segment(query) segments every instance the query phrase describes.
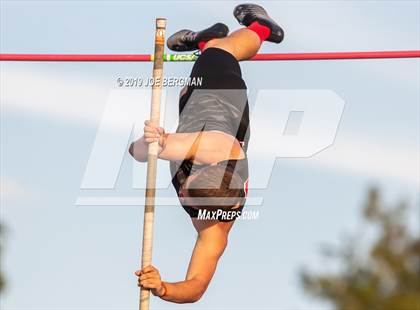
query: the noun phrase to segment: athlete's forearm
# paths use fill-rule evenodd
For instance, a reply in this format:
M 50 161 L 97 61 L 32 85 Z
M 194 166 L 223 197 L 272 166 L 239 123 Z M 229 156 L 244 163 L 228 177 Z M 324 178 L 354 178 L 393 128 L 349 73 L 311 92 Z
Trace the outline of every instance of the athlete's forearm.
M 159 146 L 158 155 L 160 159 L 173 160 L 183 160 L 188 158 L 188 152 L 190 149 L 193 142 L 191 140 L 191 136 L 196 134 L 170 134 L 166 133 L 162 135 L 157 140 Z M 129 152 L 137 161 L 142 162 L 146 162 L 148 157 L 148 146 L 150 142 L 147 142 L 145 136 L 144 136 L 139 139 L 130 145 Z
M 204 293 L 206 289 L 205 285 L 201 281 L 194 279 L 187 280 L 173 283 L 164 282 L 164 286 L 166 290 L 164 294 L 161 298 L 167 301 L 178 303 L 192 303 L 198 301 Z

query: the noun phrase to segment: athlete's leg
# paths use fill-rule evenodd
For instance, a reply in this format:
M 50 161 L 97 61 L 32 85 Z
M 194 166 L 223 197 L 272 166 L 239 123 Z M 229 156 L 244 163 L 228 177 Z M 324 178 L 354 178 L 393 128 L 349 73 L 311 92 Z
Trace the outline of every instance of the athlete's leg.
M 246 26 L 247 28 L 239 30 L 223 38 L 215 38 L 209 41 L 205 45 L 203 49 L 213 47 L 222 49 L 232 54 L 238 61 L 248 59 L 255 55 L 259 49 L 263 41 L 265 40 L 276 43 L 280 43 L 283 39 L 283 31 L 279 25 L 270 17 L 263 7 L 253 4 L 242 4 L 234 8 L 234 15 L 240 24 Z
M 254 56 L 258 51 L 262 43 L 260 38 L 254 31 L 244 28 L 236 31 L 228 35 L 227 37 L 219 39 L 213 39 L 207 42 L 203 50 L 210 48 L 218 48 L 226 51 L 233 55 L 238 61 L 248 59 Z
M 218 48 L 226 51 L 233 55 L 238 60 L 243 60 L 248 59 L 255 55 L 259 49 L 264 40 L 276 43 L 280 43 L 283 39 L 284 34 L 281 28 L 268 14 L 261 6 L 253 4 L 243 4 L 237 6 L 234 10 L 234 15 L 240 24 L 248 27 L 238 30 L 227 36 L 228 32 L 228 27 L 222 23 L 218 23 L 207 29 L 196 32 L 189 30 L 181 30 L 174 34 L 168 39 L 167 44 L 171 50 L 180 51 L 190 51 L 198 49 L 202 50 L 212 47 Z

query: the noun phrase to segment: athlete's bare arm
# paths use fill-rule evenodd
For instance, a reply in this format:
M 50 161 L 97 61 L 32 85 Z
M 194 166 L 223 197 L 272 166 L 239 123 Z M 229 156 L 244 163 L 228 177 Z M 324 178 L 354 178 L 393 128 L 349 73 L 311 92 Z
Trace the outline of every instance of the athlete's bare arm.
M 160 297 L 165 300 L 177 303 L 191 303 L 199 300 L 206 290 L 216 270 L 217 264 L 227 245 L 229 232 L 234 222 L 227 222 L 207 221 L 192 219 L 194 225 L 198 233 L 198 235 L 192 255 L 185 280 L 183 281 L 171 283 L 167 282 L 162 283 L 158 270 L 151 266 L 147 267 L 135 274 L 139 276 L 139 285 L 151 289 L 153 294 Z
M 154 127 L 149 121 L 145 121 L 144 134 L 139 140 L 132 143 L 129 150 L 130 154 L 138 161 L 144 162 L 147 161 L 147 156 L 148 144 L 152 142 L 159 142 L 159 158 L 171 161 L 181 161 L 187 159 L 193 159 L 196 164 L 210 164 L 229 159 L 243 159 L 245 155 L 238 141 L 232 135 L 217 131 L 209 131 L 189 133 L 178 133 L 168 134 L 164 132 L 163 128 L 159 127 Z

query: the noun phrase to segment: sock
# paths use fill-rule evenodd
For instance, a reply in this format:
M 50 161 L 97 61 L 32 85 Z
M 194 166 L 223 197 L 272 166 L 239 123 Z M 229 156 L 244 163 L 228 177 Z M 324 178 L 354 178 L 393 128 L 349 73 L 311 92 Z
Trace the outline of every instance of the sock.
M 270 35 L 270 33 L 271 31 L 269 27 L 262 25 L 256 21 L 252 22 L 247 28 L 248 29 L 255 32 L 259 37 L 261 41 L 261 42 L 266 40 Z
M 203 48 L 204 50 L 206 43 L 207 45 L 207 41 L 200 41 L 198 44 L 198 46 L 201 52 L 202 50 L 203 52 Z

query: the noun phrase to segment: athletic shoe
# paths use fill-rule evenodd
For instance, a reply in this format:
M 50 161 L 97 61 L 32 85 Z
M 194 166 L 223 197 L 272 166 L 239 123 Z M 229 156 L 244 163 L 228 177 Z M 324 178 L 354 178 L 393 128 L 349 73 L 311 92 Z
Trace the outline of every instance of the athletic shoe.
M 177 32 L 168 38 L 167 43 L 168 48 L 174 51 L 191 51 L 199 49 L 198 43 L 204 41 L 206 42 L 212 39 L 217 38 L 221 38 L 226 37 L 229 31 L 228 27 L 222 23 L 216 23 L 216 24 L 204 30 L 196 32 L 187 29 L 181 30 Z
M 256 21 L 262 25 L 267 26 L 271 30 L 270 35 L 267 39 L 267 41 L 278 43 L 282 41 L 284 37 L 284 33 L 282 29 L 274 20 L 270 18 L 268 14 L 263 7 L 255 4 L 243 4 L 236 6 L 233 13 L 235 17 L 241 25 L 248 26 L 253 22 Z

